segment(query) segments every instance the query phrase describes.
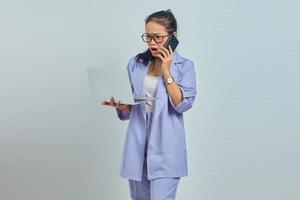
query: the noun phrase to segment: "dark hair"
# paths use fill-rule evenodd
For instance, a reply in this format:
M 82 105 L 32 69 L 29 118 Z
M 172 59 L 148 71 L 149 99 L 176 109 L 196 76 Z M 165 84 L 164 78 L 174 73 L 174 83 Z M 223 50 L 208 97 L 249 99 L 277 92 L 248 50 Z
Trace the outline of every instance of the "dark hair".
M 146 16 L 145 23 L 146 24 L 151 21 L 155 22 L 165 27 L 168 33 L 172 33 L 177 31 L 177 22 L 173 14 L 170 9 L 168 9 L 164 11 L 164 10 L 153 13 L 147 17 Z M 150 51 L 150 49 L 147 49 L 145 52 L 137 54 L 136 57 L 135 57 L 137 61 L 143 63 L 144 65 L 148 65 L 149 61 L 154 59 Z

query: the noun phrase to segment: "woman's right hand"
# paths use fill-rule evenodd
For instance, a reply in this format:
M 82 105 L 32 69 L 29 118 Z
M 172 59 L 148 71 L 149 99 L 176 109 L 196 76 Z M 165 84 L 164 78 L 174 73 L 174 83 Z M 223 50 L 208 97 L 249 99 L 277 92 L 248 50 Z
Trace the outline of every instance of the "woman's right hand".
M 111 96 L 110 101 L 105 101 L 101 103 L 101 105 L 105 105 L 110 106 L 116 108 L 125 112 L 130 112 L 131 110 L 132 105 L 128 104 L 121 104 L 120 101 L 116 102 L 115 101 L 113 97 L 112 98 Z

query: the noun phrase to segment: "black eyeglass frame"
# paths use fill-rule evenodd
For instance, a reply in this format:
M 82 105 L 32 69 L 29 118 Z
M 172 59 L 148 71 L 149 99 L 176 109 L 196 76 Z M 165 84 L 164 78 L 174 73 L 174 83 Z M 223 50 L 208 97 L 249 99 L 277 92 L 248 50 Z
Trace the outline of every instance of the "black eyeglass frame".
M 141 35 L 142 40 L 147 43 L 149 43 L 153 40 L 152 39 L 157 43 L 162 43 L 163 41 L 164 40 L 160 41 L 155 41 L 157 40 L 153 37 L 158 36 L 163 38 L 172 35 L 170 33 L 167 35 L 162 36 L 160 35 L 151 35 L 153 36 L 149 35 L 151 34 L 145 33 Z M 150 36 L 150 40 L 149 41 L 145 41 L 144 39 L 144 35 L 145 37 L 146 35 Z

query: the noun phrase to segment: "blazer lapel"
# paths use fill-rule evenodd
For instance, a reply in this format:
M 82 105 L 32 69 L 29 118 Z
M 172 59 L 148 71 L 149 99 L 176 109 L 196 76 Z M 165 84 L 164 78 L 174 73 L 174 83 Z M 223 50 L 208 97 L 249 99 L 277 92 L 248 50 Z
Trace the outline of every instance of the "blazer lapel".
M 134 90 L 134 97 L 145 97 L 145 88 L 144 81 L 148 71 L 149 66 L 151 63 L 150 61 L 149 64 L 146 66 L 141 63 L 137 63 L 137 66 L 135 70 L 131 73 Z M 146 108 L 146 104 L 145 102 L 141 102 L 140 105 L 141 106 L 144 118 L 145 121 L 146 119 L 146 111 L 145 106 Z

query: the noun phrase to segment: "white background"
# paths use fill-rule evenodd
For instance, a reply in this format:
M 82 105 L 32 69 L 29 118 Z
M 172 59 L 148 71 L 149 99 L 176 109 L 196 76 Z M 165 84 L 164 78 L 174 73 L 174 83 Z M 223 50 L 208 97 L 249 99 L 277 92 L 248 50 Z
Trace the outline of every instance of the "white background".
M 196 69 L 198 95 L 193 108 L 185 113 L 186 136 L 188 153 L 189 176 L 181 179 L 177 196 L 179 200 L 294 200 L 300 198 L 299 185 L 300 174 L 299 149 L 300 88 L 299 51 L 300 36 L 299 21 L 299 1 L 240 1 L 236 0 L 166 1 L 114 1 L 73 1 L 63 0 L 33 1 L 10 0 L 5 2 L 0 0 L 0 184 L 0 200 L 96 200 L 101 199 L 118 200 L 129 199 L 128 181 L 118 176 L 126 127 L 128 122 L 118 120 L 115 110 L 101 106 L 94 100 L 90 89 L 85 66 L 125 68 L 129 59 L 146 48 L 140 37 L 144 30 L 144 18 L 152 12 L 170 8 L 178 20 L 179 54 L 194 61 Z

